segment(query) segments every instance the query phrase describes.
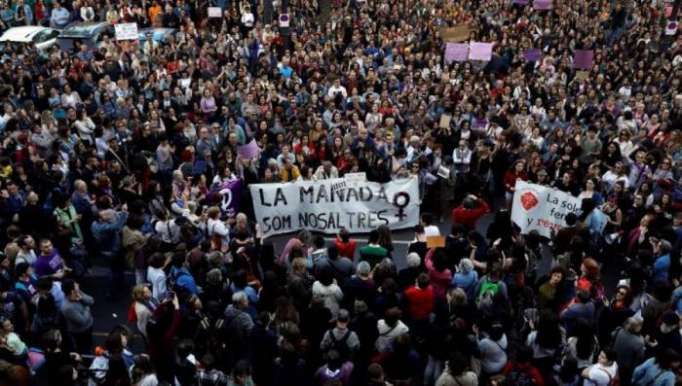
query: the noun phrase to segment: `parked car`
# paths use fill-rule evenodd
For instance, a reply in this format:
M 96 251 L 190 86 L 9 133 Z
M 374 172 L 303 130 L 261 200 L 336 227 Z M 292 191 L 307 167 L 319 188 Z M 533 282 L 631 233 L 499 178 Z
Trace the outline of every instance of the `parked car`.
M 138 31 L 139 37 L 140 42 L 143 43 L 150 39 L 154 42 L 160 43 L 164 43 L 168 41 L 171 36 L 175 35 L 176 30 L 172 28 L 143 28 Z
M 14 44 L 29 45 L 41 52 L 46 50 L 53 46 L 57 43 L 57 38 L 60 33 L 58 30 L 52 28 L 39 26 L 22 26 L 18 27 L 14 27 L 7 30 L 0 37 L 0 44 L 4 45 L 7 44 Z
M 114 35 L 114 28 L 110 23 L 104 22 L 77 22 L 69 25 L 61 31 L 57 41 L 61 49 L 68 52 L 74 50 L 74 42 L 78 41 L 85 44 L 90 49 L 94 49 L 98 48 L 104 36 L 113 37 Z

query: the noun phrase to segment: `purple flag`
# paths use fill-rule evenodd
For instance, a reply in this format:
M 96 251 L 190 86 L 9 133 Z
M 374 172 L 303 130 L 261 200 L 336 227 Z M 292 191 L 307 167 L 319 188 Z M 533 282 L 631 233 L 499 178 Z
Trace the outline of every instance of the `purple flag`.
M 512 4 L 522 5 L 523 6 L 528 5 L 529 1 L 530 0 L 512 0 Z
M 469 59 L 472 60 L 490 61 L 492 57 L 493 43 L 475 42 L 471 42 L 470 46 Z
M 529 49 L 524 52 L 524 57 L 526 61 L 532 62 L 536 62 L 541 60 L 542 56 L 542 51 L 539 49 Z
M 238 147 L 238 155 L 243 158 L 250 159 L 257 157 L 260 151 L 260 149 L 255 139 L 253 139 L 248 143 Z
M 468 56 L 469 50 L 469 45 L 466 43 L 447 43 L 444 56 L 446 64 L 450 64 L 454 61 L 461 62 L 466 61 Z
M 573 67 L 575 68 L 589 70 L 592 68 L 593 59 L 594 55 L 594 50 L 575 50 L 573 61 Z
M 533 3 L 535 9 L 538 10 L 548 10 L 552 9 L 552 0 L 534 0 Z
M 238 177 L 221 182 L 218 186 L 215 192 L 219 195 L 220 201 L 220 207 L 223 214 L 229 217 L 235 216 L 239 211 L 240 198 L 241 194 L 242 182 Z

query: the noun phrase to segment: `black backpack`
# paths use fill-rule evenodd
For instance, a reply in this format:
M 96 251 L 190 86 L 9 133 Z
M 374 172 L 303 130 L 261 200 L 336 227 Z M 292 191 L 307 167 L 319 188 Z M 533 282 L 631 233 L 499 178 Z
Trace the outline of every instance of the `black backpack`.
M 328 331 L 331 341 L 331 346 L 328 350 L 336 350 L 339 354 L 342 359 L 349 359 L 351 354 L 348 346 L 347 341 L 352 331 L 349 329 L 347 329 L 344 335 L 339 339 L 336 338 L 333 332 L 335 330 L 331 329 Z

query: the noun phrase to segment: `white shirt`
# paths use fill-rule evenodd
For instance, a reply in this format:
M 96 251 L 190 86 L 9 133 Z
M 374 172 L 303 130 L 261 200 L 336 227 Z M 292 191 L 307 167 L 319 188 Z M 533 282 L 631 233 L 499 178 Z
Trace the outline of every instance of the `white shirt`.
M 254 24 L 255 19 L 253 13 L 249 12 L 247 12 L 242 14 L 241 18 L 241 22 L 244 26 L 248 27 L 252 27 Z
M 619 176 L 615 173 L 610 170 L 609 169 L 602 177 L 602 181 L 608 185 L 609 190 L 611 190 L 612 189 L 616 182 L 621 181 L 624 183 L 624 188 L 627 189 L 629 188 L 629 180 L 627 175 L 623 175 Z
M 163 242 L 170 243 L 174 243 L 179 241 L 180 237 L 180 229 L 172 218 L 168 220 L 156 222 L 154 229 L 157 234 L 159 234 Z
M 327 95 L 330 97 L 334 97 L 336 93 L 341 93 L 344 99 L 345 98 L 347 97 L 347 91 L 345 87 L 341 85 L 337 86 L 333 85 L 329 88 Z
M 583 382 L 583 386 L 608 386 L 611 382 L 612 379 L 616 376 L 618 369 L 616 362 L 615 362 L 610 366 L 606 367 L 599 363 L 597 363 L 589 367 L 588 379 L 587 377 Z
M 166 294 L 167 290 L 166 279 L 166 275 L 162 268 L 156 268 L 149 266 L 147 272 L 147 280 L 152 286 L 152 296 L 159 302 L 163 300 Z
M 424 228 L 424 233 L 426 237 L 436 236 L 440 236 L 440 232 L 439 228 L 435 225 L 430 225 L 425 227 Z
M 20 250 L 17 255 L 15 261 L 15 265 L 23 261 L 24 262 L 28 263 L 29 265 L 33 265 L 37 259 L 37 258 L 36 254 L 34 250 L 31 249 L 27 252 L 25 252 Z
M 209 238 L 215 235 L 219 235 L 223 240 L 224 243 L 229 243 L 229 230 L 223 221 L 212 219 L 208 219 L 206 225 L 206 233 Z

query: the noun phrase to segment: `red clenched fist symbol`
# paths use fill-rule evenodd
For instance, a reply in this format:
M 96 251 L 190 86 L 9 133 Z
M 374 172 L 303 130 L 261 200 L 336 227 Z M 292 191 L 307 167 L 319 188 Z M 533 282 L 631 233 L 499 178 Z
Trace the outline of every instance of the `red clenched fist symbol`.
M 531 210 L 533 208 L 538 204 L 538 200 L 535 194 L 531 192 L 526 192 L 521 195 L 521 201 L 523 208 L 527 211 Z

